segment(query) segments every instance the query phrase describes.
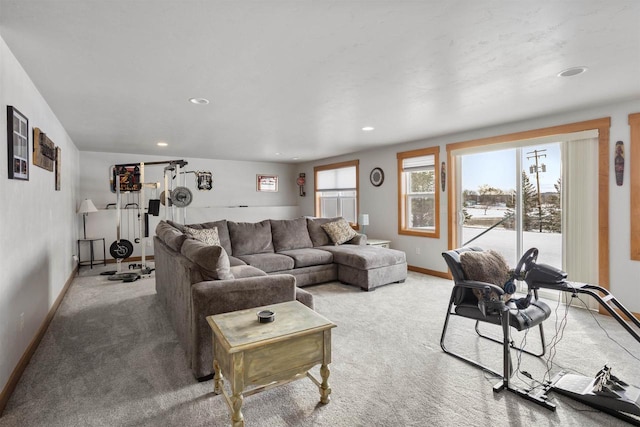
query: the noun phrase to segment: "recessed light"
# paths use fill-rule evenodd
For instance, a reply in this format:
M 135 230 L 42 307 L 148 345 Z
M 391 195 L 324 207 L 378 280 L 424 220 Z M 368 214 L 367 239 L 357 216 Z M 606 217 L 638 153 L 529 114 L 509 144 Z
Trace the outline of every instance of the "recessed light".
M 275 154 L 276 156 L 280 156 L 282 154 L 280 152 L 276 152 Z
M 366 126 L 362 128 L 362 131 L 369 132 L 369 131 L 373 131 L 374 129 L 375 128 L 370 126 Z
M 292 160 L 297 160 L 300 158 L 298 157 L 292 157 Z
M 202 98 L 190 98 L 189 101 L 194 104 L 199 105 L 204 105 L 209 104 L 210 101 L 208 99 Z
M 588 69 L 587 67 L 583 66 L 579 66 L 575 67 L 567 68 L 556 75 L 559 77 L 570 77 L 578 75 L 583 73 L 587 71 Z
M 157 146 L 164 147 L 168 146 L 168 143 L 164 142 L 157 142 Z

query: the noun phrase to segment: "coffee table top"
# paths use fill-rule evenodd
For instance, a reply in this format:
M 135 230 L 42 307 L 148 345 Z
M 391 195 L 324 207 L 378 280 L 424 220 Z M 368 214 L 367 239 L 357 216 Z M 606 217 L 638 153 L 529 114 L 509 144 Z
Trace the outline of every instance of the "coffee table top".
M 294 337 L 324 330 L 337 326 L 327 319 L 298 301 L 287 302 L 210 316 L 207 317 L 207 321 L 221 343 L 229 353 L 241 351 Z M 259 323 L 257 313 L 263 310 L 272 310 L 275 314 L 275 321 L 268 323 Z

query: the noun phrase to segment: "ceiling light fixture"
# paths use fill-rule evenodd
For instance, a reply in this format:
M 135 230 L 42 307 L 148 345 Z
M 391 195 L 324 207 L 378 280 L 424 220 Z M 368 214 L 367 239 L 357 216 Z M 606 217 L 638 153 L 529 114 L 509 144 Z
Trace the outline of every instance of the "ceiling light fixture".
M 164 147 L 168 146 L 168 143 L 164 142 L 157 142 L 157 146 Z
M 369 131 L 373 131 L 374 129 L 375 128 L 370 126 L 366 126 L 362 128 L 362 131 L 369 132 Z
M 189 101 L 194 104 L 199 105 L 204 105 L 209 104 L 210 101 L 208 99 L 202 98 L 190 98 Z
M 583 73 L 587 71 L 589 69 L 585 66 L 578 66 L 576 67 L 567 68 L 556 75 L 559 77 L 570 77 L 578 75 Z

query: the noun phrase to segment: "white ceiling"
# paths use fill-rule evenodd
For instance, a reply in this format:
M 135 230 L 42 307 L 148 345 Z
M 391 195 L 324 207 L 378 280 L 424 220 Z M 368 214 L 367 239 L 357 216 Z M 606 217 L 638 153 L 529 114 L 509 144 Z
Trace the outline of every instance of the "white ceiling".
M 626 100 L 640 98 L 640 0 L 524 1 L 370 1 L 56 0 L 0 0 L 0 33 L 67 130 L 80 150 L 246 160 L 300 162 L 376 147 Z M 583 65 L 590 71 L 570 79 L 555 76 L 563 69 Z M 208 97 L 210 105 L 200 106 L 187 102 L 190 97 Z M 373 132 L 362 132 L 363 125 L 376 127 Z M 157 141 L 167 141 L 169 147 L 156 147 Z

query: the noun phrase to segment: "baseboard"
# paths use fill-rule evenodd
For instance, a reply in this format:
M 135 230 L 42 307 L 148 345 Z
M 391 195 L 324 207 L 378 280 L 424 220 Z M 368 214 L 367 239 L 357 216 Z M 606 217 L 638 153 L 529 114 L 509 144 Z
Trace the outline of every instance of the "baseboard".
M 446 272 L 442 272 L 414 266 L 409 265 L 408 268 L 409 271 L 419 272 L 420 273 L 430 275 L 447 279 L 452 279 L 452 277 L 448 271 Z
M 67 292 L 71 284 L 78 272 L 78 266 L 76 266 L 69 277 L 59 295 L 50 309 L 37 332 L 26 349 L 10 376 L 6 385 L 0 394 L 0 417 L 1 417 L 8 402 L 30 360 L 38 347 L 54 316 L 59 306 Z
M 124 262 L 137 262 L 142 261 L 142 257 L 141 256 L 137 256 L 135 257 L 130 257 L 125 260 L 122 261 Z M 107 259 L 106 262 L 108 264 L 113 264 L 117 263 L 117 259 Z M 151 261 L 155 260 L 153 255 L 149 256 L 146 256 L 145 259 L 147 261 Z M 100 263 L 96 264 L 94 261 L 94 265 L 100 265 Z

